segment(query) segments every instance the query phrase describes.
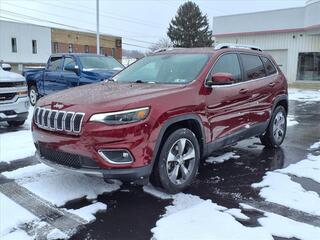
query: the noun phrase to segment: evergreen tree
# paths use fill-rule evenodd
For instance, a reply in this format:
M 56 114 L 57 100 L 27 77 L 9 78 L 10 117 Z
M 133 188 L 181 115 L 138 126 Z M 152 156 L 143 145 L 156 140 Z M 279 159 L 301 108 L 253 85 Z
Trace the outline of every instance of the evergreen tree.
M 170 39 L 175 47 L 183 47 L 187 48 L 196 47 L 211 47 L 213 43 L 212 38 L 212 31 L 209 30 L 209 27 L 207 15 L 203 15 L 198 5 L 193 2 L 189 1 L 179 7 L 177 14 L 170 22 L 167 34 Z

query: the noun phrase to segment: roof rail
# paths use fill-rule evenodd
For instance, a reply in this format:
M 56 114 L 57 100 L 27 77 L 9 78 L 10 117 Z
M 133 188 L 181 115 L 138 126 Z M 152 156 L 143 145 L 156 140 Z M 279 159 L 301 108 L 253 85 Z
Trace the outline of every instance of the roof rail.
M 177 49 L 185 49 L 181 47 L 182 48 L 178 47 L 169 47 L 167 48 L 160 48 L 154 51 L 153 52 L 153 53 L 157 53 L 161 52 L 170 51 Z
M 263 50 L 260 48 L 256 46 L 252 45 L 247 45 L 231 43 L 223 43 L 219 44 L 213 49 L 217 50 L 227 48 L 240 48 L 253 50 L 262 52 Z

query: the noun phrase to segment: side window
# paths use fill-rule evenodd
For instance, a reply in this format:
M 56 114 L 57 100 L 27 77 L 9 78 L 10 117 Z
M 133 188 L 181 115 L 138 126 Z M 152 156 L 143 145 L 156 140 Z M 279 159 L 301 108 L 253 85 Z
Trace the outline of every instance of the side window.
M 211 74 L 218 73 L 229 73 L 233 75 L 236 82 L 240 82 L 242 80 L 241 71 L 240 65 L 238 59 L 237 54 L 225 54 L 227 55 L 222 55 L 215 64 L 211 73 Z
M 275 67 L 269 59 L 265 57 L 261 57 L 262 60 L 264 64 L 268 76 L 276 73 L 277 71 Z
M 61 71 L 61 69 L 62 57 L 51 57 L 48 65 L 48 70 L 51 71 Z
M 264 66 L 259 56 L 255 55 L 245 54 L 240 54 L 242 61 L 246 78 L 246 80 L 252 80 L 264 77 L 266 76 L 266 74 Z
M 68 57 L 64 59 L 63 70 L 64 70 L 66 66 L 74 67 L 76 64 L 73 58 L 69 57 Z

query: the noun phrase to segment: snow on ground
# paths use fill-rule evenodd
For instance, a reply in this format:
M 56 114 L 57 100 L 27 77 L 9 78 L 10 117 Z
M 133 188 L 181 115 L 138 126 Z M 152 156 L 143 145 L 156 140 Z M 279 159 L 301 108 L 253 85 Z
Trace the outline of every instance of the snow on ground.
M 206 160 L 207 163 L 222 163 L 229 160 L 233 159 L 237 159 L 241 157 L 240 156 L 233 152 L 227 152 L 222 155 L 218 156 L 215 157 L 213 156 L 208 157 Z
M 47 240 L 55 240 L 68 239 L 69 237 L 69 236 L 58 229 L 54 228 L 56 229 L 51 230 L 47 235 L 47 237 L 46 235 Z
M 166 208 L 166 214 L 161 219 L 157 221 L 156 226 L 151 230 L 153 234 L 153 238 L 159 240 L 172 240 L 179 239 L 183 240 L 194 239 L 200 239 L 204 240 L 209 239 L 244 240 L 256 240 L 273 239 L 272 235 L 260 227 L 246 227 L 237 221 L 235 219 L 231 214 L 224 212 L 225 208 L 218 205 L 209 200 L 203 200 L 196 196 L 180 193 L 173 196 L 173 204 L 167 207 Z
M 320 101 L 320 90 L 303 90 L 293 89 L 289 89 L 289 100 L 293 100 L 303 102 L 311 102 Z
M 288 115 L 287 118 L 287 127 L 289 127 L 299 124 L 299 122 L 294 119 L 296 118 L 292 115 Z
M 30 236 L 24 231 L 20 229 L 18 229 L 8 234 L 3 236 L 0 233 L 0 239 L 3 240 L 34 240 L 34 237 Z
M 318 142 L 314 143 L 314 144 L 310 146 L 310 149 L 314 150 L 315 149 L 319 149 L 320 147 L 320 142 Z
M 305 240 L 313 240 L 317 239 L 320 235 L 320 228 L 307 224 L 295 221 L 290 219 L 273 213 L 268 213 L 266 212 L 264 213 L 265 217 L 257 219 L 263 228 L 264 228 L 268 230 L 271 234 L 276 236 L 290 239 L 293 238 Z
M 33 142 L 32 137 L 30 130 L 22 130 L 22 131 L 0 134 L 0 162 L 8 162 L 19 159 L 34 155 L 35 151 L 35 147 Z
M 55 170 L 43 164 L 36 164 L 38 165 L 21 168 L 10 172 L 5 172 L 2 174 L 8 178 L 15 179 L 18 184 L 26 188 L 40 197 L 59 207 L 64 205 L 68 201 L 84 197 L 88 199 L 95 199 L 97 196 L 106 192 L 110 192 L 119 189 L 121 183 L 108 184 L 98 177 L 90 177 L 82 174 L 60 171 Z
M 256 183 L 252 185 L 255 188 L 261 188 L 259 195 L 268 201 L 273 202 L 279 204 L 315 215 L 320 216 L 320 198 L 319 194 L 313 191 L 309 191 L 304 189 L 299 183 L 292 180 L 290 176 L 292 175 L 300 177 L 308 178 L 316 182 L 320 183 L 320 156 L 316 156 L 312 154 L 308 154 L 307 159 L 297 162 L 299 163 L 292 164 L 285 168 L 271 172 L 267 172 L 263 179 L 260 183 Z
M 0 210 L 1 208 L 0 215 L 0 239 L 28 239 L 27 234 L 23 231 L 18 229 L 22 224 L 29 223 L 35 221 L 39 221 L 39 219 L 34 215 L 1 193 L 0 194 Z
M 88 222 L 88 223 L 93 221 L 97 218 L 93 215 L 98 212 L 104 211 L 107 209 L 107 205 L 103 203 L 99 202 L 97 202 L 75 210 L 74 209 L 68 210 L 70 213 L 77 215 Z
M 237 219 L 242 220 L 249 220 L 250 218 L 241 212 L 241 209 L 233 208 L 232 209 L 228 209 L 223 212 L 225 212 L 233 216 Z

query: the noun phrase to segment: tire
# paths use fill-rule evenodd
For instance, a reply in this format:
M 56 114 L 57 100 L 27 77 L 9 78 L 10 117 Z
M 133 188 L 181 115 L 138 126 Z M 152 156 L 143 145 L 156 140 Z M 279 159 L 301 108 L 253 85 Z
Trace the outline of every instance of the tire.
M 25 122 L 25 120 L 21 121 L 7 121 L 8 125 L 11 127 L 17 127 L 22 126 Z
M 36 86 L 33 85 L 29 87 L 28 95 L 29 97 L 30 104 L 33 106 L 35 106 L 36 103 L 39 98 L 39 94 L 37 89 Z
M 156 186 L 161 187 L 167 192 L 171 194 L 174 194 L 182 191 L 188 187 L 194 179 L 197 173 L 199 165 L 200 159 L 200 150 L 198 141 L 196 137 L 192 131 L 186 128 L 182 128 L 175 131 L 168 136 L 163 145 L 160 151 L 159 157 L 156 161 L 150 181 Z
M 266 131 L 263 135 L 260 136 L 261 143 L 267 147 L 270 148 L 276 148 L 280 146 L 284 140 L 286 134 L 287 124 L 287 113 L 284 107 L 282 106 L 278 106 L 274 111 L 271 118 L 270 122 Z

